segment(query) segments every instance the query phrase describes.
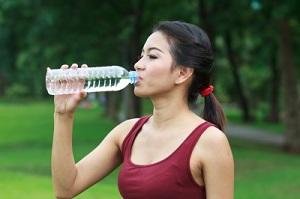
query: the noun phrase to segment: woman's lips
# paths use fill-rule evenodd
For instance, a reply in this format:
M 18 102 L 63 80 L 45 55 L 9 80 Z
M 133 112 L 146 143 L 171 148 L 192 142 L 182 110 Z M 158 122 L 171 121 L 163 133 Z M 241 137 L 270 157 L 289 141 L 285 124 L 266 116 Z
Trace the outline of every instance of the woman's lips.
M 137 76 L 137 81 L 139 81 L 143 80 L 143 79 L 139 73 Z
M 138 84 L 144 79 L 138 75 L 138 77 L 136 83 L 137 84 Z

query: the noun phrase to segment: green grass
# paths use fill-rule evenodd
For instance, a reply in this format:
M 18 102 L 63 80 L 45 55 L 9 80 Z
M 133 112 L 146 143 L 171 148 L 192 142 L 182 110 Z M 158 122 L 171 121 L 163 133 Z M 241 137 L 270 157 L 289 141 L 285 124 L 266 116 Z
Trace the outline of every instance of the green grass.
M 300 159 L 299 155 L 293 155 L 284 153 L 278 149 L 271 148 L 264 146 L 252 144 L 238 140 L 231 140 L 232 147 L 235 161 L 235 192 L 236 198 L 243 199 L 259 198 L 286 199 L 296 199 L 300 194 L 300 173 L 299 169 L 300 163 Z
M 17 103 L 0 102 L 0 119 L 1 123 L 0 130 L 0 198 L 11 199 L 27 198 L 30 199 L 46 199 L 54 198 L 52 189 L 50 169 L 51 146 L 53 119 L 53 106 L 51 102 Z M 264 198 L 281 199 L 293 199 L 300 194 L 300 157 L 296 155 L 292 155 L 286 154 L 276 149 L 266 147 L 259 145 L 250 144 L 239 140 L 230 140 L 234 155 L 236 168 L 235 189 L 235 198 L 242 199 Z M 91 109 L 79 109 L 76 115 L 74 138 L 74 151 L 76 160 L 80 159 L 97 145 L 115 124 L 101 115 L 101 111 L 99 107 L 95 107 Z M 108 199 L 121 198 L 117 189 L 117 178 L 118 172 L 117 170 L 102 181 L 98 183 L 77 197 L 79 199 L 99 199 L 104 198 Z
M 52 189 L 50 167 L 51 149 L 51 145 L 53 125 L 53 105 L 49 102 L 38 102 L 34 103 L 0 103 L 0 122 L 1 120 L 0 134 L 0 199 L 3 195 L 5 199 L 26 198 L 33 199 L 54 198 Z M 80 108 L 75 118 L 74 143 L 74 151 L 76 160 L 80 159 L 90 151 L 98 144 L 114 125 L 114 123 L 101 117 L 100 108 L 95 108 L 86 110 Z M 117 179 L 117 172 L 113 172 L 110 176 L 76 198 L 82 199 L 97 198 L 120 198 L 116 185 Z

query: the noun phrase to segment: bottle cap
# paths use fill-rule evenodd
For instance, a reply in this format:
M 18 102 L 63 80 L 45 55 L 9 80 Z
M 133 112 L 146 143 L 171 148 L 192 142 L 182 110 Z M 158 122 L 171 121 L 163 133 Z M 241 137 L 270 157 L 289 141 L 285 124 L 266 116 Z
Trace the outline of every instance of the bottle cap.
M 129 75 L 130 84 L 135 84 L 137 82 L 138 76 L 136 71 L 131 71 L 130 70 Z

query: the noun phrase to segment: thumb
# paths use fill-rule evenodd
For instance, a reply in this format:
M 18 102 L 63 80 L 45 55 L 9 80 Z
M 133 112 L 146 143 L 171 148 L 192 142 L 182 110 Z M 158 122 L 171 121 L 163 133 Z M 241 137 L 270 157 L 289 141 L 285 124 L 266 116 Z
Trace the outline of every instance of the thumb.
M 75 102 L 76 105 L 77 103 L 77 106 L 80 102 L 81 101 L 87 96 L 87 93 L 82 91 L 82 92 L 76 94 L 74 98 Z
M 83 91 L 81 92 L 80 93 L 80 99 L 82 99 L 86 98 L 87 94 L 88 93 Z

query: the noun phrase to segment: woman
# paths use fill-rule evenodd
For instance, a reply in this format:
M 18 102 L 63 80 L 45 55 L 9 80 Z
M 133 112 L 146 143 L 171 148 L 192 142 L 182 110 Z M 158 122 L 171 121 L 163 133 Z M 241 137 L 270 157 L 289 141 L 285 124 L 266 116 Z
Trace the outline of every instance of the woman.
M 231 150 L 226 137 L 223 132 L 225 120 L 221 107 L 213 94 L 213 88 L 210 83 L 213 59 L 211 45 L 207 35 L 199 28 L 191 24 L 177 21 L 166 21 L 158 24 L 144 45 L 140 60 L 134 65 L 139 77 L 134 90 L 135 95 L 142 97 L 150 97 L 154 106 L 152 115 L 125 121 L 114 128 L 96 148 L 79 162 L 75 163 L 72 150 L 72 132 L 74 113 L 77 106 L 86 94 L 82 92 L 78 94 L 55 96 L 54 131 L 52 158 L 52 168 L 54 188 L 57 198 L 71 198 L 80 193 L 101 179 L 122 163 L 118 182 L 121 195 L 126 199 L 205 199 L 232 199 L 234 186 L 234 166 Z M 195 101 L 200 93 L 205 99 L 203 119 L 192 112 L 189 105 Z M 77 68 L 77 64 L 73 64 L 71 68 Z M 66 64 L 61 68 L 68 68 Z

